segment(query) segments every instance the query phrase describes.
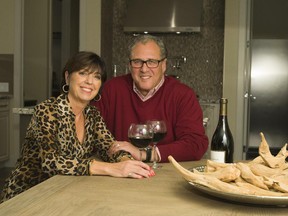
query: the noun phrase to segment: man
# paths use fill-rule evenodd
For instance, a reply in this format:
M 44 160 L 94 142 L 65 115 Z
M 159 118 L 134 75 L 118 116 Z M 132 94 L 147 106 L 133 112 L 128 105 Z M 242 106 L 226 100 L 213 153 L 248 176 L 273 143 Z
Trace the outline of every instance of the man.
M 119 146 L 115 147 L 114 151 L 124 150 L 130 152 L 135 159 L 142 160 L 149 162 L 155 159 L 162 162 L 167 162 L 170 154 L 178 161 L 197 160 L 201 159 L 208 147 L 208 140 L 203 125 L 203 116 L 202 111 L 196 96 L 192 89 L 181 83 L 176 79 L 165 75 L 167 60 L 167 53 L 164 43 L 157 37 L 149 35 L 141 35 L 136 37 L 129 47 L 129 69 L 131 73 L 111 79 L 105 83 L 102 92 L 102 100 L 93 103 L 99 108 L 108 128 L 116 138 L 118 140 L 128 140 L 128 129 L 131 123 L 142 123 L 152 119 L 165 120 L 167 127 L 167 134 L 163 140 L 158 143 L 157 154 L 151 153 L 150 147 L 141 153 L 138 148 L 127 142 Z

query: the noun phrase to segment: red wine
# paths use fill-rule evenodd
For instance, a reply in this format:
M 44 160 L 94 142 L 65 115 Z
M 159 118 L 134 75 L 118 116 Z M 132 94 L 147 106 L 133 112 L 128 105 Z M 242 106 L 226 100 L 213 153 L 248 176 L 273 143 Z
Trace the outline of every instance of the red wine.
M 233 137 L 230 130 L 228 123 L 227 114 L 227 106 L 228 100 L 225 98 L 221 98 L 220 101 L 220 108 L 219 119 L 218 124 L 212 138 L 211 143 L 211 160 L 219 162 L 228 163 L 233 163 L 233 159 L 234 145 Z
M 154 132 L 153 138 L 153 142 L 158 142 L 164 138 L 166 136 L 167 132 L 156 132 L 155 134 Z
M 144 148 L 148 146 L 152 141 L 152 136 L 151 138 L 147 137 L 129 137 L 130 142 L 134 145 L 139 148 Z

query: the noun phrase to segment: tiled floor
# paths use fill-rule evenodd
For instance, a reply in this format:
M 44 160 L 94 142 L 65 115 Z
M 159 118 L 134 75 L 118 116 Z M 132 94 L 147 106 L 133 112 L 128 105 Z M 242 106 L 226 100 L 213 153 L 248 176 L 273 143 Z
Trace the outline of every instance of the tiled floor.
M 4 167 L 6 168 L 0 168 L 0 190 L 1 192 L 4 185 L 4 182 L 9 175 L 12 169 L 13 168 L 8 168 Z

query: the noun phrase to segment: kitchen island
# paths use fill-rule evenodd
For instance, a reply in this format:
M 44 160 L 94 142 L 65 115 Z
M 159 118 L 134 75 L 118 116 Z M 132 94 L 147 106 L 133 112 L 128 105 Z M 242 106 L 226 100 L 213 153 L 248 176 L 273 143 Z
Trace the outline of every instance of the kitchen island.
M 26 131 L 29 124 L 32 116 L 34 112 L 34 106 L 29 106 L 31 107 L 13 108 L 12 110 L 13 114 L 18 115 L 20 115 L 20 129 L 19 127 L 20 133 L 19 142 L 19 146 L 18 148 L 21 153 L 22 145 L 24 142 L 26 134 Z
M 105 176 L 65 176 L 57 175 L 21 194 L 5 202 L 0 205 L 0 215 L 10 216 L 11 215 L 31 216 L 35 215 L 40 216 L 46 216 L 51 215 L 55 216 L 94 215 L 108 216 L 112 215 L 139 216 L 155 215 L 160 216 L 179 215 L 184 216 L 211 215 L 215 216 L 219 215 L 244 215 L 287 215 L 287 208 L 280 207 L 235 203 L 215 198 L 193 189 L 179 174 L 170 163 L 162 163 L 163 167 L 156 171 L 156 176 L 146 179 L 117 178 Z M 205 160 L 195 162 L 182 162 L 181 164 L 186 168 L 190 168 L 204 164 Z

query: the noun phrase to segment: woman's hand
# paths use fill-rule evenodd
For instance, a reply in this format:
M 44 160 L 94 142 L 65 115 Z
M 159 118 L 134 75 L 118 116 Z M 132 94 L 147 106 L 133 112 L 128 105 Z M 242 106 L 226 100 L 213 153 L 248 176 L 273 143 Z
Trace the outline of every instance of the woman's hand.
M 115 177 L 126 177 L 138 179 L 144 178 L 148 178 L 154 176 L 155 174 L 154 170 L 148 165 L 140 161 L 132 160 L 121 161 L 123 162 L 114 163 L 110 163 L 98 161 L 92 161 L 90 165 L 90 171 L 91 175 L 107 175 Z
M 109 152 L 109 154 L 112 155 L 121 150 L 125 151 L 130 153 L 134 159 L 141 161 L 144 157 L 143 155 L 142 158 L 140 158 L 141 154 L 139 149 L 140 148 L 136 147 L 130 143 L 125 141 L 117 141 L 110 147 Z M 143 151 L 142 152 L 143 154 Z

